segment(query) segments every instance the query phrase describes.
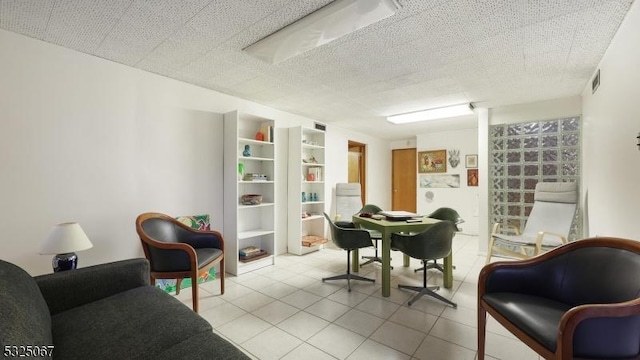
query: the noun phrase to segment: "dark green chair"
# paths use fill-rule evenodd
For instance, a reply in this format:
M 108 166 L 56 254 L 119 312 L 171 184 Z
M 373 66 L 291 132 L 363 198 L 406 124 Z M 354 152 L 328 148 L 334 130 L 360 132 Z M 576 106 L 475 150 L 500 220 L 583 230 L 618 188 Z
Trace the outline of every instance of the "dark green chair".
M 351 251 L 357 249 L 373 246 L 371 238 L 368 231 L 350 227 L 338 227 L 325 212 L 324 215 L 330 225 L 333 242 L 339 247 L 347 251 L 347 272 L 345 274 L 324 278 L 321 280 L 324 282 L 328 280 L 347 280 L 348 289 L 349 293 L 351 291 L 350 282 L 352 280 L 357 280 L 375 282 L 375 280 L 352 274 L 351 273 L 351 266 L 350 262 L 351 258 Z
M 451 208 L 447 207 L 441 207 L 436 210 L 427 216 L 429 218 L 451 221 L 455 226 L 456 232 L 459 232 L 460 230 L 457 225 L 465 222 L 460 216 L 457 211 Z M 431 263 L 429 263 L 422 267 L 414 270 L 416 272 L 427 269 L 431 269 L 433 268 L 438 270 L 444 273 L 444 267 L 435 260 Z
M 370 229 L 365 228 L 367 227 L 360 227 L 369 232 L 374 244 L 374 256 L 363 256 L 360 258 L 368 260 L 360 265 L 360 267 L 367 265 L 371 263 L 376 262 L 382 263 L 382 258 L 378 254 L 378 242 L 382 240 L 382 233 L 376 230 Z M 364 213 L 377 214 L 383 210 L 379 207 L 373 204 L 365 204 L 358 212 L 358 214 Z M 393 267 L 390 268 L 393 269 Z
M 447 257 L 451 253 L 452 241 L 456 228 L 452 222 L 444 220 L 434 225 L 421 232 L 412 234 L 397 233 L 393 233 L 391 239 L 391 248 L 400 251 L 413 258 L 421 260 L 425 263 L 429 261 Z M 458 305 L 433 291 L 438 290 L 440 286 L 427 286 L 427 272 L 423 271 L 423 287 L 404 285 L 398 285 L 398 288 L 411 290 L 419 292 L 408 303 L 409 307 L 423 295 L 431 296 L 444 302 L 456 308 Z

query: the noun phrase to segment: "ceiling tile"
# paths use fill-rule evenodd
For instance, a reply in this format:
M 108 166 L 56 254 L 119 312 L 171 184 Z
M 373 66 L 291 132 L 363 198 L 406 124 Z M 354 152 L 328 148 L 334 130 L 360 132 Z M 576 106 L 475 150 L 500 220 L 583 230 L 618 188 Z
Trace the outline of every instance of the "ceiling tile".
M 505 105 L 578 95 L 590 80 L 597 65 L 633 1 L 621 0 L 401 0 L 402 7 L 392 16 L 273 66 L 249 55 L 241 49 L 328 4 L 333 0 L 125 0 L 98 1 L 90 0 L 0 0 L 0 28 L 29 36 L 190 83 L 326 122 L 361 131 L 380 138 L 411 137 L 428 126 L 397 127 L 385 122 L 384 115 L 470 101 L 487 106 Z
M 4 0 L 0 2 L 0 28 L 33 37 L 41 40 L 44 36 L 50 15 L 54 2 L 53 0 Z

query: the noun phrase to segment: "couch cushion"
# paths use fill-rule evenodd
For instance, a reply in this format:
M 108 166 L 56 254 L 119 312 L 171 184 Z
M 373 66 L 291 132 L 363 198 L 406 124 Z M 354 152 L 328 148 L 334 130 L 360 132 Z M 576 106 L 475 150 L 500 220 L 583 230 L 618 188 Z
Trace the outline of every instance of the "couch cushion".
M 54 315 L 52 319 L 53 340 L 55 345 L 54 356 L 63 359 L 156 359 L 166 350 L 198 334 L 213 331 L 209 323 L 175 298 L 152 286 L 145 286 L 133 289 Z
M 244 360 L 250 358 L 229 342 L 213 332 L 209 331 L 192 337 L 172 347 L 160 355 L 156 360 L 177 360 L 181 359 L 188 360 Z
M 495 293 L 485 294 L 483 298 L 487 303 L 518 328 L 540 343 L 552 352 L 555 352 L 557 345 L 557 338 L 559 323 L 561 318 L 566 311 L 570 309 L 570 306 L 559 302 L 536 296 L 514 293 L 499 292 Z
M 0 260 L 0 341 L 3 349 L 5 345 L 52 345 L 51 320 L 48 307 L 34 279 L 24 270 L 13 264 Z

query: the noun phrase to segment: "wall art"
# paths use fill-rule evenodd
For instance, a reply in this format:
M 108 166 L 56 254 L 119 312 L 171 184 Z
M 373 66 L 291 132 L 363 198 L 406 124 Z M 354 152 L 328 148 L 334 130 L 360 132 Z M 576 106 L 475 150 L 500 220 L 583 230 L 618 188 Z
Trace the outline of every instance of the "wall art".
M 443 174 L 441 175 L 420 175 L 419 184 L 421 188 L 460 188 L 460 174 Z
M 448 159 L 449 163 L 451 166 L 451 168 L 455 168 L 459 165 L 460 159 L 460 150 L 449 150 L 448 153 Z
M 446 172 L 447 165 L 446 160 L 446 150 L 434 150 L 430 151 L 422 151 L 418 153 L 418 173 L 442 173 Z
M 478 155 L 476 154 L 472 154 L 470 155 L 466 155 L 466 165 L 465 163 L 466 168 L 477 168 L 478 166 Z
M 473 186 L 477 187 L 478 185 L 478 169 L 467 169 L 467 186 Z

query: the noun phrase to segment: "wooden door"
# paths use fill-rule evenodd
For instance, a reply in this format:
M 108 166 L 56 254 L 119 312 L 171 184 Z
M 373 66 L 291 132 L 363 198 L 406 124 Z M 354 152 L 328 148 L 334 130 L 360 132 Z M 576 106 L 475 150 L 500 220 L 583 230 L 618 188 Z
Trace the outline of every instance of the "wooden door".
M 366 204 L 366 164 L 366 145 L 364 144 L 352 141 L 348 141 L 348 183 L 361 183 L 361 195 L 362 203 Z
M 416 148 L 409 149 L 396 149 L 392 151 L 392 210 L 401 210 L 413 212 L 417 211 L 417 163 Z

